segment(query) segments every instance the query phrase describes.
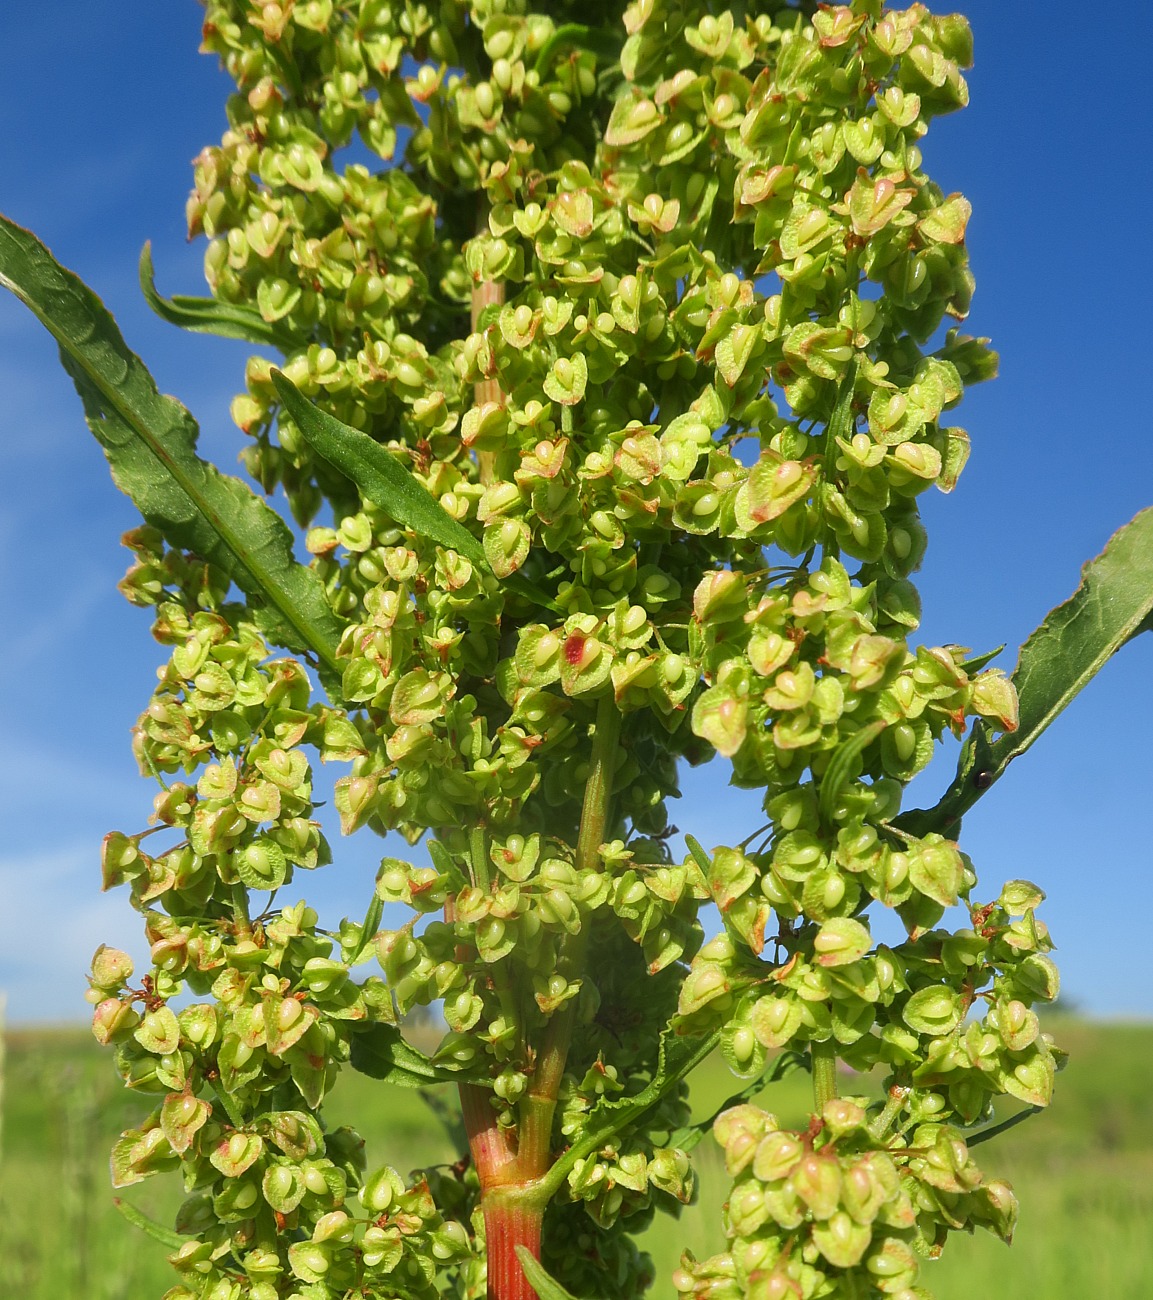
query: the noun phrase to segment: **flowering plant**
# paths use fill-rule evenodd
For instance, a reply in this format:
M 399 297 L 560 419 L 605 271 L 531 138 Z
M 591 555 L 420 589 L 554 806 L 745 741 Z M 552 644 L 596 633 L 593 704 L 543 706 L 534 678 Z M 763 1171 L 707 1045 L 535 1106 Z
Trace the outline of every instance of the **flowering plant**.
M 712 1129 L 731 1177 L 724 1253 L 681 1262 L 674 1287 L 708 1300 L 925 1296 L 918 1271 L 957 1228 L 1012 1234 L 1017 1201 L 973 1162 L 1000 1095 L 1045 1107 L 1062 1057 L 1033 1011 L 1059 991 L 1037 886 L 1021 879 L 984 892 L 956 840 L 961 816 L 1149 613 L 1150 512 L 1127 526 L 1025 648 L 1012 682 L 984 653 L 918 644 L 921 492 L 953 489 L 970 450 L 966 431 L 948 422 L 966 387 L 996 372 L 989 341 L 960 333 L 974 287 L 964 248 L 969 205 L 925 176 L 920 142 L 934 117 L 964 107 L 971 40 L 965 19 L 879 3 L 715 8 L 692 0 L 636 0 L 631 5 L 205 0 L 204 42 L 236 80 L 224 138 L 197 158 L 188 229 L 205 237 L 210 298 L 162 297 L 145 249 L 141 280 L 151 305 L 174 324 L 259 344 L 231 413 L 248 437 L 243 465 L 265 495 L 282 488 L 312 561 L 297 562 L 290 527 L 257 493 L 198 458 L 192 417 L 157 389 L 95 297 L 23 230 L 0 223 L 0 277 L 54 332 L 116 480 L 143 512 L 123 590 L 172 653 L 134 735 L 141 771 L 159 784 L 150 828 L 105 839 L 104 885 L 126 885 L 145 922 L 152 964 L 137 980 L 126 954 L 102 947 L 91 968 L 94 1033 L 155 1108 L 113 1151 L 117 1187 L 179 1169 L 188 1194 L 172 1229 L 128 1213 L 169 1248 L 179 1280 L 167 1300 L 635 1296 L 652 1278 L 635 1232 L 693 1196 L 692 1149 Z M 456 1083 L 469 1150 L 451 1169 L 367 1169 L 355 1132 L 325 1127 L 324 1096 L 345 1067 L 396 1088 Z M 335 766 L 340 829 L 423 838 L 428 865 L 385 856 L 360 918 L 328 931 L 310 905 L 280 895 L 333 855 L 312 813 L 315 759 Z M 680 764 L 717 758 L 763 797 L 765 823 L 736 843 L 673 853 L 668 811 Z M 902 791 L 946 732 L 967 737 L 955 783 L 935 809 L 901 811 Z M 718 1049 L 741 1084 L 718 1115 L 692 1123 L 685 1079 Z M 812 1071 L 812 1121 L 795 1133 L 751 1100 L 793 1068 Z M 447 1032 L 429 1056 L 403 1037 L 405 1016 L 440 1004 Z M 883 1099 L 840 1095 L 840 1064 L 885 1077 Z M 871 918 L 887 907 L 900 918 L 902 942 L 877 942 Z

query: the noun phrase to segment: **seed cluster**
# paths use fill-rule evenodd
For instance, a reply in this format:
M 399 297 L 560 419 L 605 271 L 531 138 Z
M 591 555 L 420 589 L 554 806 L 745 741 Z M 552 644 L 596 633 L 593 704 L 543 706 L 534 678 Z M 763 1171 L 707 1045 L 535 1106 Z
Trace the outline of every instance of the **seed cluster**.
M 319 1117 L 324 1095 L 346 1063 L 478 1088 L 492 1143 L 525 1144 L 544 1100 L 550 1162 L 597 1132 L 604 1141 L 568 1161 L 545 1220 L 544 1264 L 582 1298 L 639 1294 L 652 1271 L 627 1234 L 692 1195 L 685 1089 L 667 1047 L 715 1035 L 734 1073 L 756 1080 L 777 1051 L 798 1050 L 886 1074 L 887 1104 L 826 1098 L 800 1134 L 746 1104 L 716 1120 L 730 1175 L 727 1252 L 677 1271 L 681 1294 L 733 1298 L 916 1296 L 917 1257 L 938 1254 L 949 1230 L 981 1224 L 1008 1238 L 1016 1210 L 1008 1185 L 982 1180 L 961 1135 L 1003 1094 L 1044 1106 L 1060 1059 L 1031 1007 L 1058 993 L 1037 888 L 1019 880 L 979 907 L 973 865 L 944 833 L 913 834 L 899 822 L 902 791 L 946 733 L 1017 724 L 1013 685 L 964 647 L 913 645 L 921 610 L 912 578 L 927 545 L 917 497 L 955 486 L 970 445 L 949 412 L 997 363 L 985 340 L 959 333 L 973 289 L 964 243 L 969 204 L 925 175 L 920 144 L 932 118 L 964 106 L 971 41 L 965 20 L 865 1 L 709 10 L 697 0 L 565 1 L 534 13 L 520 0 L 206 0 L 205 43 L 236 80 L 224 139 L 197 159 L 188 229 L 207 238 L 205 266 L 219 322 L 283 353 L 282 373 L 320 408 L 373 438 L 484 549 L 469 558 L 415 531 L 318 455 L 280 403 L 267 357 L 253 357 L 231 412 L 247 437 L 243 465 L 267 493 L 283 488 L 343 634 L 323 702 L 305 663 L 271 657 L 258 602 L 234 603 L 220 572 L 141 528 L 124 593 L 156 609 L 155 634 L 172 652 L 135 737 L 142 770 L 160 779 L 154 829 L 106 841 L 105 884 L 127 883 L 146 923 L 154 966 L 135 989 L 125 955 L 102 948 L 93 965 L 95 1028 L 130 1086 L 162 1100 L 113 1155 L 118 1186 L 179 1165 L 187 1185 L 171 1300 L 484 1295 L 486 1230 L 477 1169 L 365 1172 L 359 1138 Z M 313 908 L 273 897 L 332 856 L 313 816 L 311 754 L 343 766 L 334 791 L 343 829 L 428 837 L 431 866 L 384 858 L 363 920 L 324 931 Z M 740 842 L 674 860 L 669 813 L 679 763 L 719 757 L 762 798 L 767 823 Z M 448 1031 L 430 1059 L 398 1046 L 397 1021 L 441 1002 Z M 876 905 L 896 910 L 906 940 L 877 944 L 869 920 Z M 699 912 L 711 902 L 724 928 L 706 944 Z M 384 907 L 409 909 L 407 923 L 381 929 Z M 941 926 L 958 903 L 969 910 L 963 929 Z

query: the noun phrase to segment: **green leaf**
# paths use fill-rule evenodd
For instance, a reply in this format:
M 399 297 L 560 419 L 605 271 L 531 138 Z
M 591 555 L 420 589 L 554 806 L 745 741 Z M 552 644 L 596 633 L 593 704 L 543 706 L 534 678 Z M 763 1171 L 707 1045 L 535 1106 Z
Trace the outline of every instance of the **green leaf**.
M 552 1277 L 526 1246 L 518 1244 L 515 1248 L 525 1277 L 533 1288 L 540 1300 L 577 1300 Z
M 557 28 L 540 49 L 533 68 L 544 81 L 552 60 L 561 48 L 572 48 L 592 52 L 603 65 L 611 66 L 619 61 L 622 42 L 614 32 L 570 22 Z
M 1114 534 L 1102 554 L 1084 567 L 1081 583 L 1070 599 L 1054 609 L 1024 643 L 1012 679 L 1019 698 L 1019 724 L 1016 730 L 991 741 L 987 725 L 978 720 L 962 750 L 955 779 L 934 808 L 910 810 L 896 820 L 895 827 L 921 837 L 930 832 L 955 833 L 962 816 L 999 779 L 1011 761 L 1027 749 L 1121 646 L 1153 622 L 1153 510 L 1150 506 Z
M 833 815 L 837 800 L 845 786 L 854 775 L 858 759 L 863 751 L 888 725 L 882 720 L 877 720 L 863 727 L 836 748 L 821 780 L 819 798 L 819 809 L 823 823 L 827 826 L 833 826 Z
M 194 552 L 216 566 L 262 607 L 258 611 L 269 635 L 290 650 L 313 652 L 331 673 L 337 674 L 335 653 L 342 626 L 330 607 L 319 577 L 293 559 L 291 533 L 278 515 L 239 480 L 225 475 L 196 455 L 197 425 L 187 410 L 174 399 L 161 395 L 143 363 L 128 349 L 114 321 L 95 294 L 74 275 L 59 265 L 35 237 L 0 215 L 0 283 L 26 304 L 60 344 L 62 361 L 82 398 L 89 427 L 102 445 L 115 482 L 171 544 Z
M 685 1077 L 714 1051 L 720 1040 L 720 1031 L 701 1037 L 679 1036 L 667 1025 L 660 1037 L 657 1068 L 652 1079 L 646 1087 L 632 1096 L 601 1099 L 585 1120 L 585 1136 L 571 1146 L 556 1162 L 540 1184 L 550 1197 L 560 1188 L 577 1161 L 596 1150 L 614 1135 L 635 1123 Z
M 270 377 L 287 412 L 314 451 L 353 482 L 365 498 L 387 512 L 397 522 L 466 558 L 483 573 L 493 574 L 481 541 L 444 510 L 440 504 L 395 457 L 369 436 L 321 410 L 305 398 L 282 372 L 273 368 Z M 517 572 L 505 579 L 503 586 L 546 608 L 557 608 L 554 600 Z
M 1001 645 L 991 650 L 965 660 L 958 665 L 961 670 L 970 675 L 974 674 L 986 667 L 1004 651 L 1006 645 L 1002 643 Z
M 366 951 L 372 943 L 380 926 L 383 913 L 383 900 L 374 892 L 361 926 L 359 940 L 345 956 L 345 962 L 350 968 L 362 960 Z
M 1153 632 L 1153 611 L 1132 632 L 1127 640 L 1131 640 L 1135 637 L 1145 632 Z
M 695 860 L 707 878 L 712 869 L 712 862 L 703 847 L 695 837 L 687 834 L 684 836 L 686 844 Z
M 397 522 L 447 548 L 454 549 L 487 574 L 491 571 L 481 542 L 449 514 L 396 458 L 368 435 L 349 426 L 310 403 L 280 370 L 273 369 L 270 377 L 287 412 L 314 451 L 356 484 L 365 498 L 389 513 Z
M 354 1029 L 351 1045 L 351 1063 L 354 1069 L 372 1078 L 404 1087 L 419 1088 L 438 1083 L 459 1082 L 467 1077 L 462 1071 L 446 1069 L 436 1065 L 426 1056 L 404 1040 L 398 1026 L 378 1022 Z
M 452 857 L 445 845 L 435 838 L 426 839 L 426 845 L 432 864 L 440 875 L 447 878 L 453 891 L 456 892 L 472 883 Z
M 163 1226 L 138 1209 L 119 1198 L 113 1198 L 114 1205 L 124 1218 L 170 1250 L 178 1250 L 185 1245 L 189 1238 Z
M 826 429 L 825 455 L 826 477 L 832 479 L 838 453 L 838 440 L 850 440 L 853 434 L 854 424 L 852 408 L 859 362 L 855 355 L 850 361 L 839 383 L 837 395 Z
M 1025 1109 L 1006 1119 L 989 1126 L 975 1133 L 964 1133 L 963 1137 L 967 1146 L 971 1147 L 990 1140 L 1015 1127 L 1035 1115 L 1043 1112 L 1045 1107 L 1037 1105 L 1029 1105 Z
M 166 299 L 156 289 L 150 243 L 144 243 L 139 262 L 139 281 L 145 299 L 157 316 L 185 330 L 241 340 L 258 345 L 274 347 L 283 352 L 289 352 L 299 341 L 290 332 L 264 319 L 258 309 L 246 304 L 224 303 L 212 298 L 177 295 Z

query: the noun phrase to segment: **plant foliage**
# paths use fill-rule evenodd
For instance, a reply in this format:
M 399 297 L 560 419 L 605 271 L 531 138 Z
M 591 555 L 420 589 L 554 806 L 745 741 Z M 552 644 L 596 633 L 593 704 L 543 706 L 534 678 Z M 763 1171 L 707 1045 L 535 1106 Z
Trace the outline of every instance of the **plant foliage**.
M 295 563 L 288 526 L 248 488 L 198 459 L 191 417 L 157 390 L 95 297 L 25 232 L 0 224 L 0 277 L 55 334 L 116 479 L 144 514 L 123 592 L 155 612 L 154 633 L 172 652 L 134 734 L 142 770 L 159 782 L 151 829 L 106 837 L 104 885 L 126 885 L 145 922 L 152 962 L 137 982 L 126 954 L 102 947 L 93 963 L 94 1032 L 153 1110 L 113 1150 L 116 1187 L 179 1168 L 189 1194 L 171 1230 L 126 1206 L 127 1217 L 173 1248 L 174 1300 L 635 1296 L 653 1279 L 632 1237 L 657 1208 L 674 1214 L 694 1193 L 686 1075 L 717 1047 L 741 1084 L 711 1124 L 732 1179 L 721 1254 L 681 1262 L 674 1287 L 701 1300 L 925 1297 L 921 1268 L 958 1228 L 1012 1235 L 1017 1201 L 971 1159 L 1000 1095 L 1045 1107 L 1062 1057 L 1032 1009 L 1059 991 L 1037 887 L 1021 879 L 985 893 L 956 841 L 960 814 L 1150 613 L 1148 512 L 1126 529 L 1023 651 L 1015 682 L 962 647 L 921 645 L 915 573 L 927 544 L 917 499 L 957 483 L 970 440 L 951 420 L 967 386 L 996 373 L 988 341 L 958 332 L 972 298 L 963 196 L 944 193 L 923 170 L 922 141 L 934 118 L 965 106 L 972 41 L 964 18 L 880 4 L 707 7 L 694 0 L 524 4 L 205 0 L 205 44 L 237 82 L 223 139 L 197 158 L 188 231 L 204 238 L 209 299 L 158 294 L 148 248 L 140 270 L 147 301 L 170 322 L 278 348 L 282 362 L 253 356 L 231 414 L 249 439 L 242 461 L 264 493 L 284 490 L 312 561 Z M 456 1081 L 470 1150 L 451 1168 L 367 1170 L 356 1133 L 324 1125 L 324 1095 L 348 1066 L 391 1088 Z M 383 857 L 363 918 L 330 931 L 291 889 L 333 856 L 314 816 L 313 760 L 335 764 L 341 830 L 425 838 L 430 865 Z M 729 763 L 734 783 L 761 791 L 766 823 L 738 842 L 673 854 L 668 809 L 680 761 Z M 958 783 L 936 811 L 901 815 L 902 791 L 946 733 L 970 736 Z M 751 1099 L 801 1061 L 814 1072 L 812 1123 L 792 1133 Z M 447 1031 L 429 1056 L 403 1039 L 404 1017 L 438 1003 Z M 838 1063 L 885 1076 L 886 1103 L 839 1095 Z M 883 908 L 900 919 L 900 943 L 877 942 L 871 924 Z M 711 903 L 722 926 L 706 943 L 701 910 Z

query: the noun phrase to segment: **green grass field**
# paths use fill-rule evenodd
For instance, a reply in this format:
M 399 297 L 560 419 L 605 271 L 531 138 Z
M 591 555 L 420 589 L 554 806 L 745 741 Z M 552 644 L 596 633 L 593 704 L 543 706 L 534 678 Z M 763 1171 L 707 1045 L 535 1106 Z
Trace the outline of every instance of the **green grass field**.
M 940 1263 L 925 1268 L 924 1280 L 941 1300 L 1136 1300 L 1153 1296 L 1153 1123 L 1148 1102 L 1153 1066 L 1153 1026 L 1122 1027 L 1063 1022 L 1058 1039 L 1073 1052 L 1053 1108 L 979 1150 L 982 1167 L 1015 1183 L 1023 1205 L 1021 1225 L 1011 1250 L 991 1238 L 957 1239 Z M 158 1300 L 175 1280 L 160 1246 L 125 1223 L 113 1207 L 107 1172 L 107 1153 L 115 1136 L 141 1116 L 148 1102 L 121 1089 L 109 1059 L 82 1030 L 22 1030 L 9 1034 L 0 1162 L 0 1295 L 27 1300 Z M 355 1122 L 367 1139 L 370 1163 L 388 1162 L 403 1170 L 449 1156 L 448 1140 L 417 1094 L 389 1090 L 351 1073 L 334 1094 L 330 1110 L 332 1122 Z M 672 1296 L 667 1278 L 685 1246 L 702 1256 L 722 1246 L 716 1209 L 726 1182 L 716 1148 L 708 1139 L 697 1149 L 701 1197 L 676 1221 L 659 1215 L 645 1242 L 659 1266 L 655 1297 Z M 127 1197 L 156 1218 L 167 1219 L 181 1198 L 178 1182 L 169 1176 L 132 1188 Z M 795 1075 L 769 1091 L 761 1102 L 796 1123 L 808 1100 L 807 1076 Z M 693 1093 L 697 1111 L 705 1115 L 734 1087 L 722 1065 L 705 1067 Z

